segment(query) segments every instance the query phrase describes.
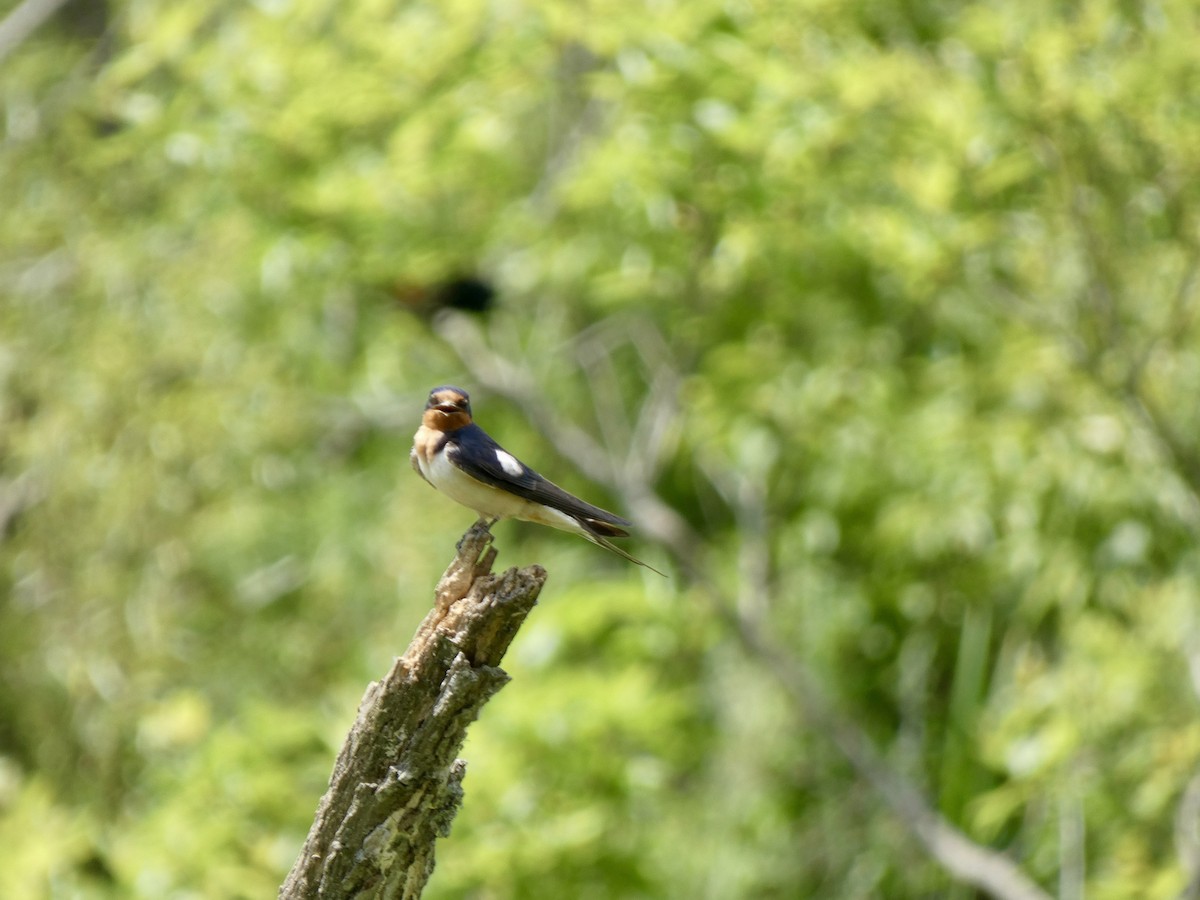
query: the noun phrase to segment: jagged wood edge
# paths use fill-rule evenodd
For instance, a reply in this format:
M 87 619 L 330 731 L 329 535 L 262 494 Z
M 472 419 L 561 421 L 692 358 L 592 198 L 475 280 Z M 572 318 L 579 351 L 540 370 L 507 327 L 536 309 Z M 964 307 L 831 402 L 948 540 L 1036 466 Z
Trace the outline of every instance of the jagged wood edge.
M 457 555 L 437 584 L 435 604 L 418 629 L 410 645 L 381 681 L 370 684 L 361 702 L 356 720 L 341 750 L 302 851 L 279 892 L 280 899 L 418 898 L 434 868 L 436 838 L 447 835 L 461 801 L 466 762 L 457 758 L 469 727 L 483 706 L 510 678 L 498 665 L 522 622 L 535 604 L 547 574 L 539 565 L 490 574 L 496 553 L 487 526 L 479 521 L 461 538 Z

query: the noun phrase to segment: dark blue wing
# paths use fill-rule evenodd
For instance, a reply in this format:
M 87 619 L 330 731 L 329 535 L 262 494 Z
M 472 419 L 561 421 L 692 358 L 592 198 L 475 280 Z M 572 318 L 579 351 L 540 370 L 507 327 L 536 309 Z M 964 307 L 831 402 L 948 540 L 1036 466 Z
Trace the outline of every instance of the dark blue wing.
M 478 426 L 472 423 L 452 433 L 448 440 L 448 459 L 458 468 L 476 480 L 514 494 L 523 498 L 558 510 L 579 520 L 584 527 L 606 536 L 626 536 L 625 527 L 630 527 L 632 523 L 612 513 L 587 503 L 564 490 L 521 463 L 509 454 Z M 515 474 L 504 467 L 497 453 L 504 453 L 520 465 L 521 473 Z

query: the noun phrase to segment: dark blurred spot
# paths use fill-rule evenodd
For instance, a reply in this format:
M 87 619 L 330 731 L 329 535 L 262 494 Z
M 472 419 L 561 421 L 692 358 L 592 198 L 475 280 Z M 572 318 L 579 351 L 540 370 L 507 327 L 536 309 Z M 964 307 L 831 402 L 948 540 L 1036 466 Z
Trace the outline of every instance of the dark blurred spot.
M 469 276 L 454 279 L 442 285 L 436 293 L 437 305 L 472 312 L 486 312 L 493 304 L 496 293 L 490 283 L 479 278 Z
M 447 280 L 430 285 L 423 285 L 399 283 L 392 288 L 391 293 L 401 305 L 412 311 L 428 315 L 442 309 L 453 309 L 474 313 L 487 313 L 495 303 L 497 292 L 489 281 L 474 275 L 454 276 Z
M 107 0 L 68 0 L 57 13 L 57 24 L 68 33 L 86 40 L 98 40 L 107 34 L 110 22 L 110 9 Z
M 98 852 L 94 852 L 79 862 L 78 867 L 81 874 L 88 878 L 110 884 L 116 884 L 116 877 L 106 860 Z

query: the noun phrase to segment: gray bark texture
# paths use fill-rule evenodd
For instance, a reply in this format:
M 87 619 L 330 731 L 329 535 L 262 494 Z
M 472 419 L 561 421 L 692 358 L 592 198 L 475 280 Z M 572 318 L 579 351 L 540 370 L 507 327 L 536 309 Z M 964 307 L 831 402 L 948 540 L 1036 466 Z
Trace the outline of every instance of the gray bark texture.
M 278 894 L 281 900 L 361 898 L 418 898 L 434 868 L 434 848 L 437 838 L 446 836 L 461 802 L 466 762 L 456 758 L 469 728 L 484 704 L 509 680 L 498 664 L 542 589 L 547 573 L 538 565 L 491 575 L 495 553 L 487 527 L 479 521 L 460 540 L 457 555 L 437 585 L 435 602 L 407 649 L 383 679 L 368 686 L 354 724 L 340 752 L 303 849 Z

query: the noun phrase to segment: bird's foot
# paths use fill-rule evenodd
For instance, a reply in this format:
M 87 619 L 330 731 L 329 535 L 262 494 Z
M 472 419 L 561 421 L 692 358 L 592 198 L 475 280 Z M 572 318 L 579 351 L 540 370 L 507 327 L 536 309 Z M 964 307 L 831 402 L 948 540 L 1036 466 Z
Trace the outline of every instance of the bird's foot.
M 492 538 L 490 529 L 499 519 L 481 516 L 468 530 L 460 540 L 456 546 L 457 550 L 461 550 L 464 543 L 469 540 L 482 540 L 486 535 L 486 540 L 490 542 Z

